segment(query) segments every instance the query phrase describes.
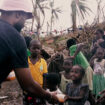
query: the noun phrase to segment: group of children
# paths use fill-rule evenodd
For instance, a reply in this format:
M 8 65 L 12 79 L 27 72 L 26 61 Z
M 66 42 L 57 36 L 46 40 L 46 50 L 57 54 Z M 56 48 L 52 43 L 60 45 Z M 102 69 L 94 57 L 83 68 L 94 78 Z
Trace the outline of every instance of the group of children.
M 100 47 L 98 48 L 95 54 L 92 58 L 90 62 L 90 65 L 86 58 L 81 51 L 82 47 L 85 45 L 84 43 L 76 44 L 76 39 L 74 38 L 67 40 L 67 46 L 69 53 L 69 54 L 68 58 L 64 59 L 62 58 L 64 57 L 59 54 L 58 53 L 59 57 L 55 57 L 56 59 L 49 63 L 49 67 L 47 69 L 47 64 L 44 58 L 41 53 L 42 49 L 41 43 L 37 40 L 30 40 L 30 42 L 28 48 L 28 54 L 30 54 L 28 57 L 28 61 L 30 70 L 33 78 L 39 85 L 47 91 L 50 92 L 56 92 L 58 100 L 60 97 L 61 96 L 57 94 L 59 94 L 64 95 L 62 103 L 58 103 L 60 104 L 71 105 L 95 105 L 104 105 L 103 103 L 99 103 L 98 100 L 98 98 L 100 98 L 99 92 L 105 89 L 105 80 L 104 76 L 105 66 L 104 53 L 104 49 Z M 50 105 L 50 100 L 39 99 L 38 97 L 33 97 L 31 94 L 24 91 L 23 92 L 23 104 L 26 105 Z M 54 68 L 54 65 L 56 65 L 56 68 Z M 93 71 L 92 69 L 91 67 L 93 67 Z M 57 105 L 55 104 L 53 103 L 53 105 Z M 59 58 L 60 56 L 60 60 Z M 61 60 L 61 64 L 60 62 Z

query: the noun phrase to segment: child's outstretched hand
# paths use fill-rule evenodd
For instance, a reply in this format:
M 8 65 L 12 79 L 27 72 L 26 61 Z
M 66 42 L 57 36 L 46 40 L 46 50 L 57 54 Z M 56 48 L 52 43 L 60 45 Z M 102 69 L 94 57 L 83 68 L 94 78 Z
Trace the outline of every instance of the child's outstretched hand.
M 75 59 L 75 56 L 70 56 L 69 58 L 73 60 Z
M 78 46 L 84 46 L 88 43 L 86 42 L 81 42 L 83 43 L 79 43 Z
M 64 99 L 66 100 L 64 101 L 66 101 L 71 97 L 67 95 L 66 95 Z

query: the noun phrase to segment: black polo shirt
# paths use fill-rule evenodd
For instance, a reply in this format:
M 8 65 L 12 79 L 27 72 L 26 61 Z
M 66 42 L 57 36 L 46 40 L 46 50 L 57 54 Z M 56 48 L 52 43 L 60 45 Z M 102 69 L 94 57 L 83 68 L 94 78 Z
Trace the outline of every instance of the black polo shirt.
M 28 66 L 27 55 L 27 51 L 26 44 L 24 39 L 14 27 L 8 23 L 2 20 L 0 20 L 0 84 L 4 81 L 10 72 L 10 71 L 15 69 L 16 68 L 27 68 Z

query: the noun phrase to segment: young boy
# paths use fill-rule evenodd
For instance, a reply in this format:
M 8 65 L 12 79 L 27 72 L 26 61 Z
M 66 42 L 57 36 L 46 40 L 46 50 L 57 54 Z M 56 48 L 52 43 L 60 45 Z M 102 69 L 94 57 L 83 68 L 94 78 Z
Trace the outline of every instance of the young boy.
M 46 61 L 42 58 L 41 59 L 40 53 L 41 55 L 41 43 L 37 40 L 32 40 L 30 43 L 29 49 L 31 53 L 30 57 L 28 57 L 28 61 L 30 70 L 33 78 L 38 84 L 40 84 L 41 87 L 43 87 L 43 75 L 47 73 L 47 65 Z M 23 105 L 27 105 L 28 103 L 28 105 L 35 104 L 41 104 L 42 103 L 43 104 L 42 100 L 40 99 L 35 98 L 37 97 L 32 97 L 32 96 L 28 94 L 30 93 L 25 93 L 24 91 L 24 99 L 23 100 L 25 104 Z

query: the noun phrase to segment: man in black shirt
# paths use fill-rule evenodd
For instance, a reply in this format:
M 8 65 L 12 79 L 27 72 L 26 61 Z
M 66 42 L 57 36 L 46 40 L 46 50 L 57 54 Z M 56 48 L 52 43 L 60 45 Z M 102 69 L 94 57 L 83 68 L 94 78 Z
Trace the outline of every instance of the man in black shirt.
M 31 18 L 32 18 L 32 13 L 28 6 L 29 6 L 28 0 L 3 0 L 3 1 L 0 7 L 1 16 L 0 21 L 0 84 L 3 82 L 11 71 L 12 70 L 14 70 L 15 73 L 18 81 L 21 87 L 26 91 L 34 95 L 35 96 L 47 99 L 52 99 L 53 101 L 57 101 L 57 99 L 55 95 L 53 93 L 52 95 L 48 93 L 39 86 L 33 79 L 30 73 L 30 71 L 28 67 L 27 54 L 27 50 L 26 45 L 24 39 L 19 33 L 24 26 L 25 20 Z

